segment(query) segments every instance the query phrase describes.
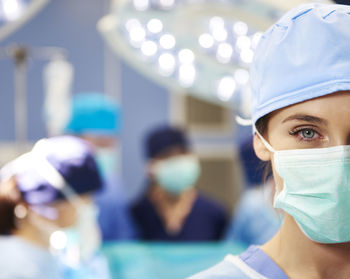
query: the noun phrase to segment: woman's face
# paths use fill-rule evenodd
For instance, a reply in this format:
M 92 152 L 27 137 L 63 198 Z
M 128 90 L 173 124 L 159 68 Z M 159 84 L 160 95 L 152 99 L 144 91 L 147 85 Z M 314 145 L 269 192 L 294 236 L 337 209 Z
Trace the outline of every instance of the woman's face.
M 350 145 L 350 91 L 343 91 L 314 99 L 278 110 L 270 114 L 266 132 L 263 136 L 275 150 L 301 149 L 312 148 L 322 148 L 341 145 Z M 254 148 L 258 157 L 265 161 L 271 160 L 275 179 L 277 185 L 281 189 L 283 182 L 281 178 L 275 172 L 272 159 L 273 154 L 265 147 L 259 137 L 255 134 L 254 141 Z

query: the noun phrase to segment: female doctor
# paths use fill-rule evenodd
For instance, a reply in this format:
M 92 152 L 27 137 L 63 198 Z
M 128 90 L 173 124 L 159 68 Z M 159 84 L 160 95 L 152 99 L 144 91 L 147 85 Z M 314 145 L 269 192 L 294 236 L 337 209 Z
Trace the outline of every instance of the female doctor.
M 341 279 L 350 278 L 350 76 L 350 6 L 309 4 L 300 6 L 289 12 L 283 17 L 263 35 L 256 52 L 251 74 L 253 96 L 252 100 L 252 114 L 254 125 L 254 148 L 258 158 L 271 163 L 276 186 L 274 207 L 284 210 L 285 216 L 281 229 L 271 240 L 261 247 L 253 246 L 239 256 L 228 255 L 222 262 L 208 270 L 191 277 L 191 279 L 267 278 L 272 279 L 327 279 L 334 278 Z

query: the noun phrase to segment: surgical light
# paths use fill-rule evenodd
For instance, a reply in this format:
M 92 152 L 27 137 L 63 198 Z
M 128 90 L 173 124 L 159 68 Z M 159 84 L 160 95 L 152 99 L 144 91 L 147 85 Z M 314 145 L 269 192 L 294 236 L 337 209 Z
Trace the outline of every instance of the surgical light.
M 228 37 L 228 33 L 226 29 L 222 28 L 217 28 L 212 31 L 212 34 L 215 40 L 219 42 L 221 42 L 225 41 Z
M 24 9 L 24 5 L 23 2 L 16 0 L 3 0 L 2 3 L 2 9 L 3 17 L 7 19 L 8 21 L 12 21 L 18 19 L 21 15 L 22 14 Z
M 233 52 L 233 49 L 231 45 L 227 43 L 220 43 L 218 47 L 216 56 L 219 62 L 223 63 L 227 63 L 231 60 Z
M 281 9 L 271 4 L 261 3 L 270 1 L 254 1 L 254 9 L 251 1 L 205 0 L 112 0 L 113 5 L 108 16 L 112 16 L 116 19 L 114 24 L 107 25 L 102 19 L 98 25 L 99 30 L 103 35 L 107 42 L 119 56 L 126 60 L 142 74 L 173 91 L 182 91 L 181 87 L 192 88 L 187 93 L 195 95 L 200 98 L 227 106 L 236 105 L 240 107 L 243 97 L 236 97 L 234 103 L 228 102 L 236 92 L 245 95 L 249 90 L 249 76 L 248 69 L 253 59 L 255 48 L 262 34 L 258 30 L 268 28 L 276 19 Z M 140 52 L 146 59 L 141 59 Z
M 171 34 L 168 33 L 161 36 L 159 41 L 160 45 L 163 49 L 167 49 L 168 50 L 174 48 L 176 43 L 175 37 Z
M 212 17 L 209 21 L 209 27 L 212 32 L 216 29 L 221 29 L 225 28 L 225 22 L 223 18 L 219 17 Z
M 129 35 L 131 42 L 135 44 L 136 43 L 140 43 L 144 41 L 146 36 L 146 32 L 144 28 L 141 26 L 135 26 L 129 31 Z
M 185 64 L 192 64 L 194 62 L 195 58 L 195 56 L 192 50 L 188 49 L 183 49 L 179 51 L 178 56 L 180 63 Z
M 195 80 L 196 76 L 196 70 L 194 66 L 195 65 L 188 64 L 184 64 L 179 67 L 179 80 L 180 84 L 184 87 L 188 87 L 192 86 Z
M 129 32 L 135 28 L 142 27 L 142 26 L 139 20 L 134 18 L 130 18 L 132 19 L 128 19 L 125 24 L 125 29 Z
M 254 52 L 250 49 L 246 49 L 242 50 L 242 51 L 240 55 L 241 60 L 245 63 L 249 64 L 252 63 L 254 55 Z
M 168 9 L 172 8 L 174 6 L 175 2 L 175 0 L 160 0 L 160 4 L 163 8 Z
M 158 47 L 156 43 L 152 41 L 146 41 L 142 43 L 141 48 L 141 52 L 146 56 L 151 56 L 155 55 L 158 49 Z
M 200 35 L 198 42 L 199 42 L 200 46 L 206 49 L 208 49 L 212 47 L 213 47 L 214 43 L 214 40 L 212 36 L 208 33 L 203 33 L 205 34 Z
M 160 72 L 163 75 L 168 76 L 172 74 L 173 74 L 174 71 L 176 66 L 176 61 L 175 56 L 169 53 L 164 53 L 159 56 L 158 61 Z
M 147 28 L 150 32 L 155 34 L 160 33 L 163 29 L 163 24 L 161 20 L 154 18 L 150 20 L 149 20 L 147 24 Z
M 248 25 L 245 23 L 241 21 L 237 21 L 239 22 L 235 22 L 233 26 L 233 31 L 236 35 L 241 36 L 247 35 L 248 31 Z
M 236 83 L 233 77 L 229 76 L 226 76 L 221 79 L 218 84 L 217 93 L 218 98 L 223 101 L 229 101 L 232 97 L 235 91 L 236 87 Z
M 247 36 L 241 36 L 237 38 L 236 44 L 237 48 L 241 50 L 245 49 L 249 49 L 251 45 L 251 39 Z
M 144 11 L 148 9 L 149 7 L 149 0 L 133 0 L 133 4 L 136 10 L 140 11 Z

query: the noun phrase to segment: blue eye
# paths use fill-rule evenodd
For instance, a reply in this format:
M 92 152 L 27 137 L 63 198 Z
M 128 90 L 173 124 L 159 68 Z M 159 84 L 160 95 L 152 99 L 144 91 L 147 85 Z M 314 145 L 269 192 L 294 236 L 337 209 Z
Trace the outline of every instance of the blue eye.
M 303 130 L 299 132 L 301 132 L 301 136 L 304 138 L 309 139 L 313 138 L 315 135 L 315 131 L 311 129 L 303 129 Z

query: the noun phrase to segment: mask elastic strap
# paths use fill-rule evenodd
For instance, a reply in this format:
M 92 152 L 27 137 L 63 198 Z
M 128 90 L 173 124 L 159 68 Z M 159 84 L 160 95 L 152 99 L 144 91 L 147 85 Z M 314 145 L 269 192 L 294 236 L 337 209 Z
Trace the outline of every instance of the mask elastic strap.
M 256 128 L 255 124 L 253 127 L 253 132 L 256 133 L 263 143 L 264 145 L 270 152 L 275 153 L 275 151 L 273 147 L 269 144 L 259 132 Z

